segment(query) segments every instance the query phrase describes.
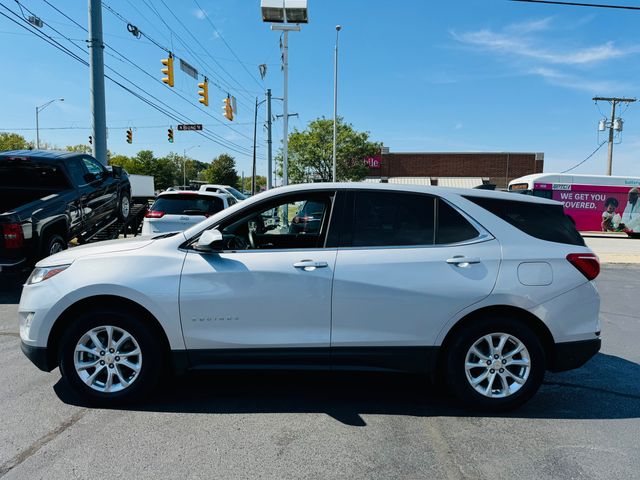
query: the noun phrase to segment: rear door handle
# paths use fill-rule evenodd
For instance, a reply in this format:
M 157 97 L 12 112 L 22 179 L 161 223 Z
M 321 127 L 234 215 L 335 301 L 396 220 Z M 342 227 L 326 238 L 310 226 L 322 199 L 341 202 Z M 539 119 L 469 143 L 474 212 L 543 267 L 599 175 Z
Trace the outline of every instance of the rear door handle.
M 481 262 L 480 258 L 475 257 L 455 256 L 448 259 L 447 258 L 446 263 L 454 265 L 461 268 L 464 268 L 468 267 L 472 264 L 477 264 Z
M 328 267 L 328 263 L 322 261 L 318 262 L 311 260 L 303 260 L 292 264 L 296 268 L 304 269 L 306 271 L 312 271 L 318 268 L 323 268 Z

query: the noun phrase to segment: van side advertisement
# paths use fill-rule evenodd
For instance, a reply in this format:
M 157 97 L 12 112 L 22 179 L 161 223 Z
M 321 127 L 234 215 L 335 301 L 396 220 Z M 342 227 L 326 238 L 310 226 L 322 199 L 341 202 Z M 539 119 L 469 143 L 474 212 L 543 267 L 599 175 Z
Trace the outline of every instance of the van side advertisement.
M 565 213 L 571 217 L 579 231 L 640 232 L 640 211 L 639 188 L 634 186 L 604 186 L 568 184 L 534 183 L 534 191 L 551 191 L 552 195 L 548 198 L 564 203 Z

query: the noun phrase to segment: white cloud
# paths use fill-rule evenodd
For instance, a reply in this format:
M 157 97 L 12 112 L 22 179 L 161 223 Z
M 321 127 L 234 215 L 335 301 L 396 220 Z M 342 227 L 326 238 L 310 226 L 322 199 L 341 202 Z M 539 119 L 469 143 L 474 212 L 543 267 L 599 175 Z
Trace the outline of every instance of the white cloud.
M 590 79 L 579 76 L 563 73 L 553 69 L 542 67 L 538 67 L 530 70 L 528 73 L 541 77 L 553 85 L 585 91 L 591 94 L 612 94 L 624 90 L 632 90 L 634 87 L 621 82 L 605 80 Z
M 639 51 L 638 47 L 628 48 L 618 48 L 611 41 L 604 44 L 572 50 L 558 51 L 550 50 L 538 45 L 529 37 L 512 33 L 499 33 L 486 29 L 477 31 L 461 33 L 451 32 L 453 38 L 464 44 L 490 51 L 518 57 L 531 59 L 553 64 L 568 65 L 589 65 L 630 55 Z
M 207 12 L 205 10 L 201 9 L 195 9 L 193 12 L 194 16 L 198 19 L 200 20 L 204 20 L 207 16 Z
M 612 80 L 598 79 L 599 70 L 592 68 L 604 62 L 627 57 L 640 52 L 640 48 L 636 46 L 620 47 L 611 41 L 589 46 L 567 47 L 562 38 L 552 34 L 553 16 L 539 20 L 525 21 L 508 25 L 500 30 L 483 29 L 458 33 L 452 30 L 449 34 L 459 43 L 477 50 L 494 55 L 511 64 L 514 71 L 521 75 L 534 75 L 553 85 L 594 93 L 610 93 L 620 89 L 626 89 L 631 87 Z M 584 73 L 586 69 L 591 69 L 589 73 Z

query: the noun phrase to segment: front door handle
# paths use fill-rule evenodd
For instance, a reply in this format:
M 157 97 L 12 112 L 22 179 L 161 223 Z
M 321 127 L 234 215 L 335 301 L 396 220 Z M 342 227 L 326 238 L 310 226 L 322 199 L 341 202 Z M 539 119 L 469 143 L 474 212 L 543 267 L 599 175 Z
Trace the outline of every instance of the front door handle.
M 477 264 L 481 262 L 480 258 L 475 257 L 455 256 L 448 259 L 447 258 L 446 263 L 454 265 L 461 268 L 464 268 L 468 267 L 472 264 Z
M 318 268 L 323 268 L 328 267 L 328 263 L 322 261 L 318 262 L 311 260 L 303 260 L 293 264 L 294 267 L 302 269 L 306 271 L 312 271 Z

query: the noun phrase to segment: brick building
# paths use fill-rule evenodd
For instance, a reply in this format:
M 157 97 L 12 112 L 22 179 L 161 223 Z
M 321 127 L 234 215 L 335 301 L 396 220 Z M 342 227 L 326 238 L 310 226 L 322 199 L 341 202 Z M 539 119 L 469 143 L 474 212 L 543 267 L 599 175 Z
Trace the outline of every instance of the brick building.
M 383 152 L 380 156 L 368 159 L 369 169 L 367 181 L 374 182 L 379 181 L 393 183 L 412 183 L 448 186 L 461 186 L 472 187 L 478 184 L 495 184 L 497 188 L 506 188 L 508 182 L 515 178 L 530 174 L 543 172 L 544 158 L 544 153 L 387 153 Z

